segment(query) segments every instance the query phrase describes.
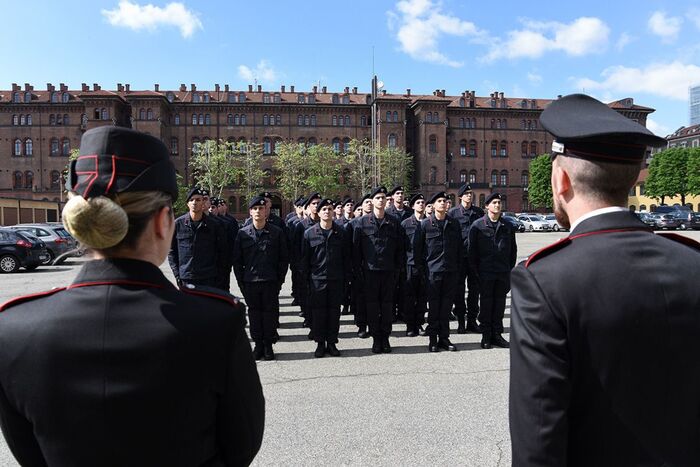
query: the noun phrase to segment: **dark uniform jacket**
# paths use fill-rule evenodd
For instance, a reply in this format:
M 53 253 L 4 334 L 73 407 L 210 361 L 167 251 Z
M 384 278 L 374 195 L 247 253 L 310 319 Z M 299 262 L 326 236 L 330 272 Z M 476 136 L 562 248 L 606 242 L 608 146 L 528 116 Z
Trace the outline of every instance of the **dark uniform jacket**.
M 422 220 L 420 229 L 416 233 L 416 243 L 420 245 L 422 252 L 421 264 L 428 275 L 459 271 L 462 259 L 461 250 L 463 245 L 460 227 L 456 220 L 446 215 L 442 229 L 433 213 L 430 217 Z
M 224 224 L 227 242 L 227 249 L 229 253 L 231 259 L 233 254 L 233 246 L 238 233 L 239 227 L 237 220 L 233 217 L 229 215 L 222 215 L 216 217 L 217 220 L 221 220 L 223 224 Z M 232 263 L 232 259 L 230 260 Z
M 399 212 L 395 207 L 396 206 L 392 203 L 385 208 L 385 213 L 394 217 L 397 219 L 400 224 L 402 222 L 413 215 L 413 211 L 409 206 L 404 206 L 403 210 Z
M 500 216 L 494 229 L 487 214 L 472 223 L 469 233 L 468 248 L 468 259 L 470 269 L 482 279 L 510 272 L 515 265 L 517 258 L 517 247 L 515 237 L 515 228 Z
M 402 229 L 404 236 L 404 247 L 406 255 L 406 265 L 411 266 L 422 266 L 422 260 L 423 251 L 420 244 L 417 242 L 420 240 L 420 236 L 416 237 L 416 233 L 421 227 L 421 222 L 413 215 L 401 222 Z M 418 260 L 416 265 L 416 257 Z
M 226 233 L 222 223 L 213 219 L 209 216 L 203 215 L 199 227 L 195 230 L 189 212 L 175 220 L 175 230 L 168 258 L 169 264 L 177 281 L 201 281 L 212 280 L 216 281 L 228 273 L 229 255 L 226 242 Z
M 342 227 L 351 222 L 353 218 L 346 218 L 344 215 L 339 218 L 334 220 L 335 221 L 333 222 Z
M 395 217 L 386 215 L 381 222 L 373 213 L 358 218 L 353 224 L 353 264 L 356 271 L 370 270 L 375 271 L 399 271 L 404 267 L 405 257 L 403 235 L 400 224 Z
M 257 233 L 252 223 L 240 229 L 234 246 L 234 272 L 239 286 L 245 282 L 274 282 L 281 286 L 284 282 L 289 261 L 286 238 L 282 230 L 273 225 L 266 223 L 264 228 Z
M 228 295 L 179 291 L 150 263 L 125 258 L 87 262 L 71 286 L 6 302 L 0 314 L 0 420 L 6 441 L 21 466 L 93 467 L 152 466 L 230 466 L 250 464 L 261 444 L 264 426 L 264 397 L 245 331 L 245 310 Z
M 700 245 L 682 236 L 675 242 L 655 234 L 633 215 L 626 211 L 599 215 L 582 221 L 567 238 L 537 253 L 518 265 L 512 273 L 510 419 L 514 466 L 668 466 L 687 467 L 700 465 L 700 288 L 697 283 L 700 270 Z
M 328 235 L 324 235 L 322 227 L 317 223 L 305 231 L 303 240 L 300 267 L 303 277 L 321 280 L 335 280 L 349 282 L 352 270 L 349 244 L 346 240 L 346 234 L 343 228 L 334 223 Z
M 448 215 L 458 221 L 461 229 L 462 238 L 464 243 L 464 247 L 462 250 L 462 255 L 465 259 L 468 253 L 468 241 L 469 231 L 472 223 L 485 215 L 484 210 L 477 206 L 471 205 L 469 209 L 465 209 L 461 204 L 450 209 Z
M 306 230 L 319 221 L 308 217 L 304 218 L 299 220 L 294 226 L 294 231 L 291 237 L 292 239 L 290 250 L 293 264 L 297 264 L 301 257 L 302 241 Z

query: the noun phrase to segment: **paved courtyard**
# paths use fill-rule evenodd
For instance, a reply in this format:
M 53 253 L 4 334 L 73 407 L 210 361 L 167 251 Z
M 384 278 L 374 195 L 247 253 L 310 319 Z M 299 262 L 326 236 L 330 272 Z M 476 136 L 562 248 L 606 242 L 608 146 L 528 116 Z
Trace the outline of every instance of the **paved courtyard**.
M 371 339 L 357 339 L 351 316 L 341 316 L 340 348 L 342 357 L 313 359 L 315 344 L 305 338 L 309 330 L 302 328 L 297 306 L 292 308 L 288 281 L 282 289 L 280 342 L 275 346 L 278 360 L 258 364 L 267 403 L 266 430 L 263 445 L 254 465 L 362 465 L 385 466 L 428 465 L 509 466 L 511 458 L 507 416 L 508 351 L 502 349 L 482 350 L 479 346 L 480 336 L 473 334 L 451 336 L 459 352 L 427 353 L 427 337 L 404 338 L 405 327 L 400 323 L 394 324 L 393 353 L 376 355 L 370 353 Z M 36 292 L 69 283 L 76 274 L 83 260 L 72 260 L 63 265 L 41 268 L 34 272 L 2 276 L 0 302 L 20 294 Z M 517 236 L 520 259 L 568 234 L 566 233 L 525 233 Z M 17 466 L 3 440 L 0 440 L 0 466 Z M 505 328 L 509 331 L 510 304 L 507 300 Z M 682 233 L 700 241 L 700 232 Z M 164 264 L 161 269 L 172 279 L 170 269 Z

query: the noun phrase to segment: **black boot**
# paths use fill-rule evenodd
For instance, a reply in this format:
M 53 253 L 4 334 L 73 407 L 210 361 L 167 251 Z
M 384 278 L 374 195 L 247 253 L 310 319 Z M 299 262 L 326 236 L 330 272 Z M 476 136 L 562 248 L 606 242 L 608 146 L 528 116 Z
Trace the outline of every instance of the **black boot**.
M 274 360 L 275 356 L 271 342 L 266 342 L 264 345 L 264 359 L 269 361 L 270 360 Z
M 381 340 L 382 339 L 374 337 L 376 338 L 373 338 L 372 353 L 373 353 L 377 354 L 382 353 L 382 345 Z
M 496 334 L 492 337 L 491 341 L 493 346 L 503 348 L 508 348 L 510 347 L 509 342 L 505 339 L 503 338 L 501 334 Z
M 429 352 L 439 352 L 438 341 L 437 336 L 430 336 L 429 339 L 429 344 L 428 349 L 429 347 Z
M 440 348 L 449 351 L 456 351 L 457 349 L 455 345 L 450 342 L 449 338 L 439 339 L 438 346 Z
M 426 336 L 427 334 L 427 333 L 423 327 L 419 325 L 417 329 L 418 329 L 418 332 L 419 336 Z
M 325 345 L 323 342 L 319 342 L 316 349 L 314 353 L 314 357 L 317 358 L 322 358 L 324 355 L 326 350 Z
M 349 313 L 349 307 L 347 305 L 343 305 L 341 313 L 341 315 L 348 315 Z
M 369 338 L 369 334 L 367 332 L 367 327 L 366 325 L 364 326 L 359 326 L 358 329 L 358 337 L 365 339 L 364 338 Z
M 491 349 L 492 345 L 490 333 L 483 333 L 482 335 L 481 344 L 481 348 L 484 349 Z
M 263 358 L 264 352 L 264 347 L 262 343 L 263 342 L 256 342 L 254 348 L 253 353 L 255 360 L 260 360 Z
M 460 334 L 466 334 L 465 322 L 465 318 L 464 315 L 460 315 L 459 317 L 458 315 L 458 322 L 457 333 Z
M 389 341 L 389 337 L 385 337 L 382 339 L 381 348 L 383 353 L 391 353 L 391 347 Z
M 406 332 L 406 336 L 409 337 L 416 337 L 418 334 L 416 327 L 412 326 L 407 326 Z
M 330 356 L 335 357 L 336 357 L 340 356 L 340 352 L 337 347 L 335 343 L 328 343 L 327 345 L 327 349 L 326 349 Z
M 468 320 L 467 322 L 466 329 L 468 332 L 477 333 L 482 333 L 481 327 L 477 324 L 476 320 Z

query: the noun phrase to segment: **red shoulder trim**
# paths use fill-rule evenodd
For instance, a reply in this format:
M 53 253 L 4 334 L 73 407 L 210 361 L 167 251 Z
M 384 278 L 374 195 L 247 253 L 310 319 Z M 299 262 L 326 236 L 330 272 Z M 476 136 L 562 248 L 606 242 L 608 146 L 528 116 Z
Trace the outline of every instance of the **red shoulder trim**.
M 47 291 L 25 295 L 11 299 L 0 305 L 0 312 L 4 311 L 10 307 L 15 305 L 29 301 L 33 299 L 52 295 L 56 293 L 61 291 L 66 290 L 66 287 L 60 287 L 62 288 L 57 288 Z
M 238 306 L 238 303 L 234 300 L 230 298 L 220 295 L 213 293 L 195 290 L 185 289 L 184 288 L 179 290 L 184 293 L 197 296 L 201 296 L 211 298 L 215 298 L 224 301 L 230 305 L 236 307 Z
M 100 281 L 77 283 L 72 284 L 66 288 L 70 290 L 76 288 L 92 286 L 109 285 L 129 285 L 142 287 L 157 288 L 161 289 L 166 287 L 164 285 L 147 282 L 127 280 L 113 280 L 111 281 Z
M 660 233 L 660 232 L 656 234 L 659 235 L 670 240 L 680 243 L 700 251 L 700 243 L 688 237 L 674 233 Z
M 564 237 L 556 242 L 541 249 L 529 256 L 525 263 L 526 268 L 534 261 L 541 258 L 546 256 L 558 250 L 571 243 L 571 237 Z

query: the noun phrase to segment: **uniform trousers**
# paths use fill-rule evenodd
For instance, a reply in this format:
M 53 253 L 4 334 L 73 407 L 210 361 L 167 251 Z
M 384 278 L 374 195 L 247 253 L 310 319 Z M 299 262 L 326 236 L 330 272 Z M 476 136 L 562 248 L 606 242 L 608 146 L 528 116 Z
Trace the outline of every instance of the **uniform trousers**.
M 503 320 L 505 309 L 506 296 L 510 288 L 510 273 L 498 273 L 496 274 L 489 274 L 481 278 L 480 289 L 481 305 L 480 307 L 479 320 L 483 334 L 492 336 L 504 333 Z
M 301 272 L 297 272 L 300 276 L 298 283 L 298 292 L 297 301 L 299 304 L 302 315 L 304 319 L 311 329 L 313 319 L 312 314 L 308 308 L 309 295 L 310 291 L 310 285 L 307 279 L 303 278 Z
M 325 343 L 334 344 L 338 342 L 338 336 L 340 324 L 340 308 L 343 296 L 343 282 L 339 280 L 312 279 L 310 281 L 311 286 L 308 297 L 309 299 L 309 309 L 313 317 L 312 324 L 312 332 L 314 339 L 317 343 Z
M 291 294 L 293 298 L 299 300 L 299 288 L 300 274 L 295 264 L 290 267 L 292 273 L 291 277 L 292 281 L 292 290 Z
M 222 285 L 221 286 L 222 290 L 227 291 L 225 292 L 230 292 L 230 286 L 231 278 L 232 266 L 233 265 L 229 264 L 224 274 L 224 276 L 221 281 Z
M 404 318 L 404 302 L 403 297 L 405 293 L 405 281 L 401 280 L 396 281 L 394 300 L 394 317 L 402 319 Z M 405 277 L 405 268 L 398 273 L 400 277 Z
M 479 312 L 479 283 L 474 274 L 470 272 L 466 258 L 463 258 L 463 265 L 460 269 L 459 278 L 456 287 L 454 310 L 457 317 L 464 316 L 466 312 L 468 322 L 476 322 Z
M 354 320 L 355 324 L 358 328 L 367 326 L 367 311 L 365 298 L 364 283 L 359 277 L 354 277 L 351 285 L 352 297 L 351 301 L 352 305 L 352 311 L 354 315 Z
M 459 278 L 456 270 L 455 272 L 433 273 L 429 274 L 427 285 L 428 311 L 428 326 L 426 332 L 431 337 L 436 336 L 441 339 L 445 339 L 449 338 L 450 331 L 449 327 L 450 317 L 450 313 L 454 300 L 454 289 Z
M 278 283 L 273 281 L 267 281 L 263 282 L 245 282 L 244 296 L 248 309 L 250 324 L 250 330 L 251 338 L 257 343 L 263 342 L 268 343 L 272 343 L 275 339 L 277 323 L 277 317 L 275 312 L 278 308 Z
M 220 288 L 220 280 L 215 277 L 204 279 L 188 279 L 180 281 L 185 285 L 190 284 L 197 286 L 198 285 L 210 287 Z
M 374 338 L 388 338 L 392 332 L 393 312 L 393 304 L 395 285 L 395 273 L 391 271 L 378 271 L 364 270 L 364 287 L 367 317 L 370 335 Z
M 406 324 L 408 330 L 412 330 L 416 329 L 423 324 L 426 306 L 425 285 L 425 279 L 422 271 L 411 265 L 407 265 L 406 269 L 402 273 L 402 277 L 403 289 L 402 302 L 403 319 Z

